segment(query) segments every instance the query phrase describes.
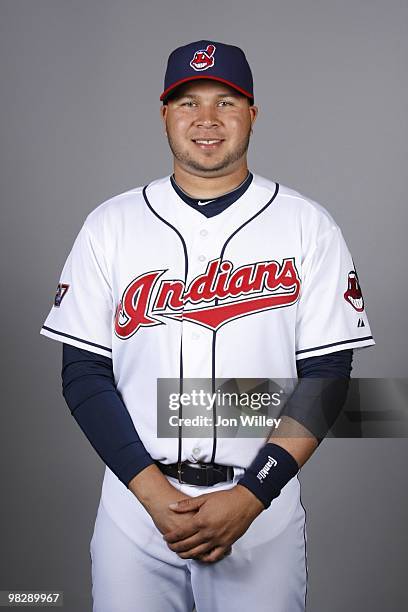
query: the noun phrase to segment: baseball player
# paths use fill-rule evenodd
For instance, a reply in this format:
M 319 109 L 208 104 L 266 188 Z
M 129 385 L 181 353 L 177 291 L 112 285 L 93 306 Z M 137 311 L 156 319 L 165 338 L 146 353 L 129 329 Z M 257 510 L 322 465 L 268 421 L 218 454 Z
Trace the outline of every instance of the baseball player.
M 104 201 L 87 216 L 61 273 L 55 299 L 40 333 L 63 343 L 63 393 L 72 414 L 106 465 L 101 496 L 91 544 L 93 609 L 97 612 L 185 612 L 195 605 L 198 612 L 224 612 L 254 609 L 258 612 L 299 612 L 305 609 L 307 583 L 305 513 L 300 500 L 299 470 L 322 439 L 309 418 L 317 401 L 297 392 L 306 377 L 348 380 L 353 351 L 374 344 L 355 267 L 338 225 L 322 206 L 294 190 L 248 170 L 247 149 L 258 110 L 254 103 L 252 72 L 241 48 L 206 39 L 178 47 L 169 55 L 160 112 L 174 163 L 174 173 Z M 176 379 L 181 394 L 190 379 L 208 379 L 215 390 L 218 379 L 294 379 L 300 381 L 280 426 L 266 437 L 222 437 L 217 426 L 217 402 L 213 403 L 211 435 L 186 436 L 180 399 L 175 436 L 158 437 L 158 379 Z M 344 400 L 328 392 L 330 419 L 334 419 Z

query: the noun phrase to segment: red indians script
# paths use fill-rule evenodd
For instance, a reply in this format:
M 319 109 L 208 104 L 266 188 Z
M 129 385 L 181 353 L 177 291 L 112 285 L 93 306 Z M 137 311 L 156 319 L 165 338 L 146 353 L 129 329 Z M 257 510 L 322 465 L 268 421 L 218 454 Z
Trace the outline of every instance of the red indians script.
M 284 258 L 281 264 L 275 261 L 265 261 L 245 265 L 235 269 L 232 262 L 218 258 L 209 262 L 206 271 L 192 280 L 188 286 L 181 280 L 159 280 L 167 270 L 156 270 L 147 272 L 133 279 L 125 290 L 116 310 L 115 317 L 115 334 L 122 339 L 129 338 L 142 327 L 164 324 L 160 317 L 191 321 L 214 331 L 230 321 L 245 316 L 272 309 L 290 306 L 296 302 L 299 296 L 301 285 L 294 258 Z

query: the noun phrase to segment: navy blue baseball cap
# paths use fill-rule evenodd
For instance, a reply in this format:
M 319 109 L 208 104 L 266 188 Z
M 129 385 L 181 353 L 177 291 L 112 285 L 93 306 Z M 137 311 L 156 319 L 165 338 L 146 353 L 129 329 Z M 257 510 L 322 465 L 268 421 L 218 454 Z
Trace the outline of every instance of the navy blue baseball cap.
M 210 79 L 224 83 L 228 85 L 249 98 L 253 104 L 254 98 L 252 73 L 244 53 L 239 47 L 222 43 L 206 40 L 201 40 L 177 48 L 169 55 L 165 76 L 163 92 L 160 97 L 163 102 L 179 85 L 197 79 Z

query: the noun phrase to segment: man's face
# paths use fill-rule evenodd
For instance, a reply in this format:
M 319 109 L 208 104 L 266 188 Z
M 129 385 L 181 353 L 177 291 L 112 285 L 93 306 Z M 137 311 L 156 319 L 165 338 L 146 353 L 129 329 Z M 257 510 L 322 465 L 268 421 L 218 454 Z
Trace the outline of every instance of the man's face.
M 227 85 L 210 80 L 200 79 L 182 85 L 161 109 L 162 116 L 167 134 L 169 144 L 177 164 L 189 173 L 199 176 L 220 176 L 228 174 L 246 163 L 246 155 L 252 125 L 256 118 L 258 110 L 256 106 L 250 106 L 248 99 Z

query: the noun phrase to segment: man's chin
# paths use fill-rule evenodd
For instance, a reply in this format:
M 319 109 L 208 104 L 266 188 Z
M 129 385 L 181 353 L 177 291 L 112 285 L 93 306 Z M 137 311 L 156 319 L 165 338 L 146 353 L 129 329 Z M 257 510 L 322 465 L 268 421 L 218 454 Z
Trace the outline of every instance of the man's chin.
M 207 163 L 201 160 L 197 160 L 189 159 L 186 164 L 187 168 L 193 171 L 202 173 L 207 176 L 221 172 L 227 168 L 231 165 L 230 161 L 225 159 L 216 161 L 217 160 L 208 160 Z

